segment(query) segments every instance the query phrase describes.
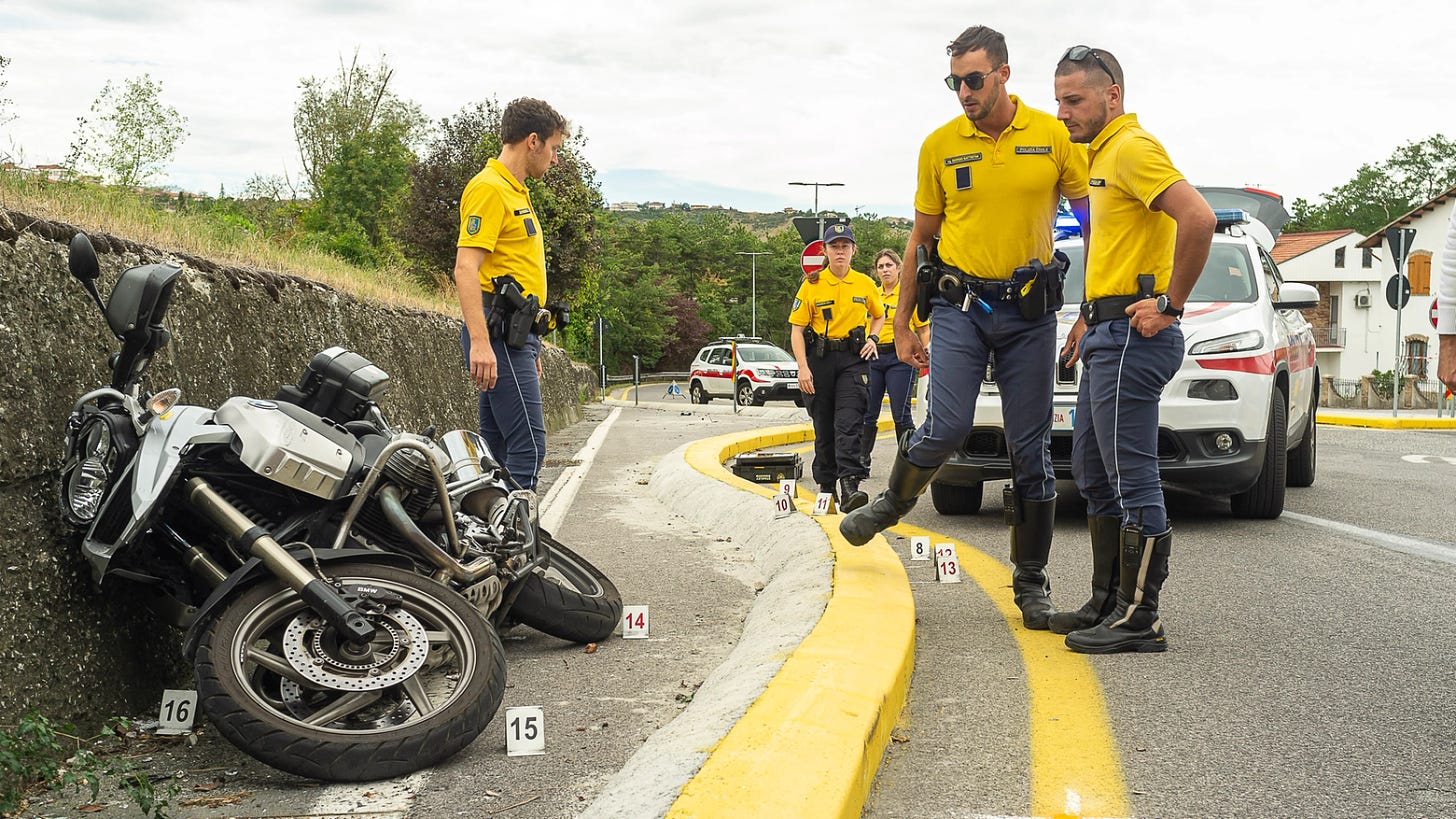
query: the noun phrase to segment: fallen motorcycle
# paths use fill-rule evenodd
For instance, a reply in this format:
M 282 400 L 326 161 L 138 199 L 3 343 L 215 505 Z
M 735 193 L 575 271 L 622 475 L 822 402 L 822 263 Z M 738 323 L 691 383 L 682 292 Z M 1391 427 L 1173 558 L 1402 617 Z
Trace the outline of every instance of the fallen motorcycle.
M 85 529 L 81 547 L 97 583 L 128 582 L 173 625 L 186 629 L 183 650 L 193 665 L 201 708 L 227 739 L 265 764 L 321 780 L 365 781 L 398 776 L 438 763 L 468 745 L 487 725 L 502 701 L 507 672 L 497 629 L 518 622 L 573 642 L 601 641 L 612 633 L 621 615 L 620 595 L 603 573 L 538 527 L 534 493 L 518 488 L 479 435 L 468 431 L 414 434 L 391 429 L 379 405 L 390 378 L 364 357 L 336 346 L 313 357 L 298 384 L 283 386 L 271 400 L 234 396 L 215 409 L 181 404 L 178 388 L 149 393 L 140 387 L 148 365 L 171 338 L 163 320 L 182 269 L 165 261 L 123 271 L 104 304 L 96 287 L 100 266 L 89 239 L 80 232 L 71 241 L 69 265 L 122 345 L 109 359 L 113 381 L 80 397 L 67 421 L 67 455 L 60 477 L 60 507 L 67 522 Z

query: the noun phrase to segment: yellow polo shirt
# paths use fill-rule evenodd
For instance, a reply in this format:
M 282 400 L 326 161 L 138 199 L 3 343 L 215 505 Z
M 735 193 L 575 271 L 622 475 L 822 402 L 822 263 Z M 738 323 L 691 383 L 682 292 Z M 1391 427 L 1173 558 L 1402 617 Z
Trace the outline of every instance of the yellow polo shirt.
M 884 308 L 878 283 L 865 274 L 851 269 L 842 280 L 825 268 L 814 283 L 804 279 L 797 292 L 789 319 L 789 324 L 807 327 L 832 339 L 844 338 L 856 327 L 866 326 L 871 318 L 884 316 Z
M 987 279 L 1007 279 L 1015 268 L 1035 258 L 1048 263 L 1052 257 L 1053 231 L 1059 198 L 1077 199 L 1087 195 L 1087 157 L 1083 147 L 1071 142 L 1066 127 L 1051 114 L 1032 108 L 1011 95 L 1018 108 L 1009 126 L 995 139 L 962 114 L 934 131 L 923 142 L 919 156 L 915 209 L 925 214 L 944 215 L 938 252 L 942 260 L 970 274 Z
M 1086 296 L 1087 300 L 1113 295 L 1136 295 L 1138 274 L 1153 273 L 1156 278 L 1155 292 L 1165 292 L 1171 276 L 1177 222 L 1165 213 L 1152 210 L 1152 202 L 1171 185 L 1185 178 L 1173 165 L 1161 143 L 1139 125 L 1135 114 L 1124 114 L 1110 121 L 1089 145 L 1091 231 L 1086 272 Z
M 482 247 L 487 253 L 478 273 L 483 292 L 494 292 L 492 278 L 503 275 L 513 275 L 526 295 L 536 295 L 540 302 L 545 303 L 547 290 L 544 241 L 538 217 L 532 206 L 528 189 L 496 158 L 491 158 L 482 170 L 468 182 L 461 197 L 458 247 Z
M 890 343 L 894 341 L 893 321 L 899 306 L 900 281 L 886 294 L 882 288 L 879 290 L 884 307 L 885 319 L 880 335 L 880 343 Z M 911 312 L 909 325 L 912 330 L 927 325 L 928 321 L 921 321 L 914 312 L 915 304 L 909 304 L 904 307 Z

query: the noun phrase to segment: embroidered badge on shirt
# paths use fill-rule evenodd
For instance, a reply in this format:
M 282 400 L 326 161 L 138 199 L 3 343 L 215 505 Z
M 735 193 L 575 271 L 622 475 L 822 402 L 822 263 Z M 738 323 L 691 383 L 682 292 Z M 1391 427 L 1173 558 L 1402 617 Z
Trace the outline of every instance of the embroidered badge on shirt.
M 944 158 L 944 166 L 951 166 L 982 160 L 982 152 L 975 152 Z
M 531 209 L 528 207 L 514 210 L 512 215 L 518 216 L 522 216 L 527 215 L 531 213 Z
M 537 228 L 533 219 L 528 217 L 524 219 L 524 225 L 528 236 L 534 236 L 537 232 Z
M 1050 154 L 1052 150 L 1052 146 L 1048 145 L 1034 145 L 1030 146 L 1015 146 L 1015 154 Z
M 852 296 L 852 302 L 861 304 L 867 306 L 867 297 L 861 296 Z
M 468 235 L 474 235 L 479 232 L 481 225 L 481 220 L 479 216 L 472 215 L 467 218 L 466 231 Z
M 1094 187 L 1105 187 L 1106 183 L 1104 178 L 1089 178 L 1088 182 L 1089 186 Z
M 802 303 L 800 298 L 795 298 L 793 303 L 793 307 L 791 308 L 791 312 L 799 309 Z
M 954 170 L 956 190 L 968 190 L 972 188 L 971 167 L 968 165 L 963 165 L 955 168 Z

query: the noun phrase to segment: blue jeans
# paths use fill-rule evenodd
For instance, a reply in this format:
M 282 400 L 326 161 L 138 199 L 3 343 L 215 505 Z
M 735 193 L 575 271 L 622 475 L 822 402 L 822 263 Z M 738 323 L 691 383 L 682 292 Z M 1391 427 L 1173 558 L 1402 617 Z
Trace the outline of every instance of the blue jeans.
M 974 305 L 968 312 L 937 297 L 932 302 L 931 357 L 927 419 L 907 440 L 906 458 L 920 468 L 937 468 L 961 445 L 974 424 L 974 409 L 991 351 L 995 353 L 997 382 L 1002 400 L 1004 427 L 1018 496 L 1029 501 L 1055 498 L 1055 480 L 1049 449 L 1055 368 L 1056 318 L 1053 312 L 1029 321 L 1022 317 L 1016 302 L 994 302 L 989 313 Z
M 908 363 L 901 362 L 894 351 L 890 349 L 869 362 L 868 403 L 863 421 L 867 425 L 877 424 L 881 409 L 882 399 L 888 391 L 892 417 L 897 428 L 914 426 L 911 414 L 910 389 L 915 373 L 914 367 Z
M 521 488 L 535 489 L 546 450 L 546 434 L 540 385 L 536 362 L 540 354 L 540 339 L 532 333 L 523 349 L 510 349 L 501 338 L 491 342 L 498 364 L 497 383 L 489 390 L 479 392 L 479 430 L 491 452 Z M 470 339 L 462 324 L 462 347 L 468 367 L 470 349 Z
M 1081 341 L 1082 376 L 1074 419 L 1072 469 L 1079 491 L 1086 500 L 1088 516 L 1117 515 L 1127 524 L 1139 524 L 1144 535 L 1158 535 L 1168 530 L 1168 523 L 1158 464 L 1158 411 L 1162 390 L 1181 365 L 1185 340 L 1177 321 L 1149 339 L 1132 330 L 1127 319 L 1113 319 L 1090 326 Z

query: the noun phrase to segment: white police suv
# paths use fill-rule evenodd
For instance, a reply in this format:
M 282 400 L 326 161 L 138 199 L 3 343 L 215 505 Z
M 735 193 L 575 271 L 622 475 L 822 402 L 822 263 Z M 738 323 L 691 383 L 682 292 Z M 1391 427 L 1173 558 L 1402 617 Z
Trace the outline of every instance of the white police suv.
M 1319 383 L 1312 329 L 1298 309 L 1316 306 L 1319 296 L 1313 285 L 1284 282 L 1268 251 L 1288 215 L 1275 195 L 1249 189 L 1199 188 L 1214 207 L 1219 220 L 1206 266 L 1185 306 L 1181 324 L 1186 343 L 1183 365 L 1164 389 L 1160 405 L 1158 456 L 1163 483 L 1203 494 L 1229 497 L 1233 515 L 1248 518 L 1277 518 L 1283 511 L 1286 486 L 1304 487 L 1314 483 L 1316 463 L 1316 417 Z M 993 361 L 976 408 L 974 428 L 931 484 L 933 506 L 943 514 L 976 514 L 981 508 L 984 481 L 1011 478 Z M 1081 363 L 1057 371 L 1050 453 L 1058 479 L 1071 479 L 1071 434 Z M 1058 352 L 1076 318 L 1083 289 L 1084 258 L 1081 238 L 1059 240 L 1056 246 L 1072 259 L 1066 286 L 1066 308 L 1060 313 Z
M 742 405 L 759 406 L 769 400 L 791 400 L 799 405 L 801 396 L 798 386 L 798 366 L 793 356 L 781 348 L 756 337 L 723 337 L 701 348 L 690 365 L 689 394 L 693 403 L 706 404 L 716 397 L 734 398 Z

